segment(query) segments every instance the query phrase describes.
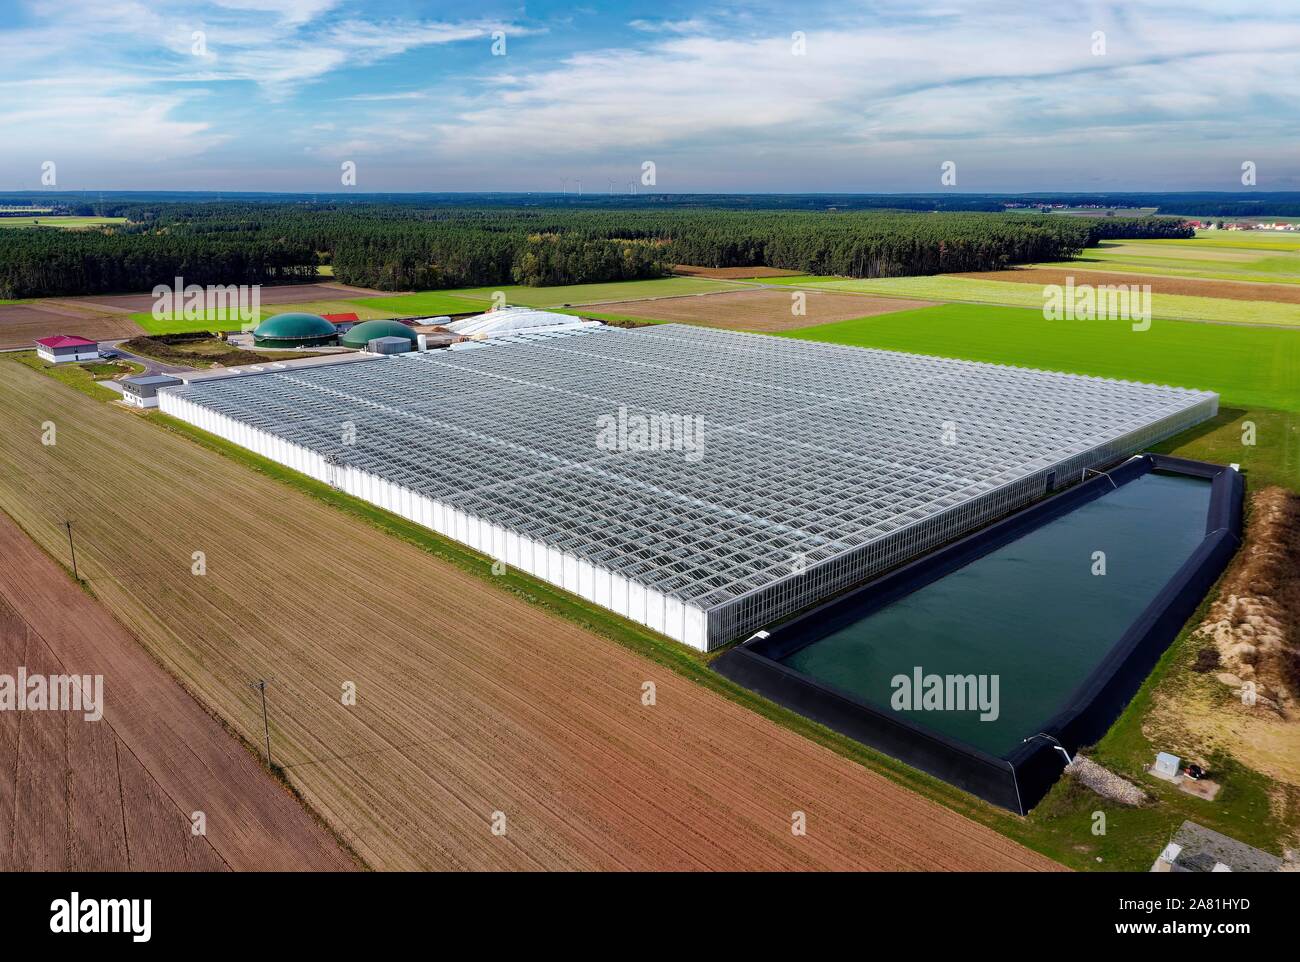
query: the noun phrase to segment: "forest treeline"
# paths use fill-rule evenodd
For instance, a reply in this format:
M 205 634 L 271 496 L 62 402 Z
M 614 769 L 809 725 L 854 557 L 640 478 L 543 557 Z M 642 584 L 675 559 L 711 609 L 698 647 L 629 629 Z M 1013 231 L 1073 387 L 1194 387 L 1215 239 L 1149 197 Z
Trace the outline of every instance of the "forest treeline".
M 328 206 L 295 204 L 158 202 L 129 205 L 119 211 L 128 223 L 95 229 L 13 228 L 0 231 L 0 298 L 140 291 L 182 276 L 187 284 L 276 284 L 313 279 L 318 265 L 330 264 L 338 282 L 386 290 L 411 290 L 504 284 L 551 285 L 651 278 L 667 274 L 675 264 L 721 267 L 760 265 L 814 274 L 873 277 L 993 270 L 1020 263 L 1069 259 L 1104 237 L 1192 237 L 1192 231 L 1176 218 L 1083 218 L 1023 213 L 862 211 L 834 212 L 673 209 L 517 209 L 373 204 Z

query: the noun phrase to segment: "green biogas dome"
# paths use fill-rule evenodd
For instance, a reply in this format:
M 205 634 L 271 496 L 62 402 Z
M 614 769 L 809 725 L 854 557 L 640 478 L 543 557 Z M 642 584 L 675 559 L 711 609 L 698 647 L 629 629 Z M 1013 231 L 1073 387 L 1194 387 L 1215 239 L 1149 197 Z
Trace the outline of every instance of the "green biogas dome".
M 282 347 L 287 348 L 324 345 L 335 343 L 338 335 L 335 326 L 323 317 L 308 313 L 295 312 L 276 315 L 261 323 L 253 332 L 255 345 L 265 347 Z
M 394 336 L 406 338 L 414 345 L 417 341 L 417 334 L 409 327 L 397 321 L 385 320 L 372 320 L 360 323 L 354 326 L 341 336 L 341 344 L 348 347 L 364 349 L 372 339 Z

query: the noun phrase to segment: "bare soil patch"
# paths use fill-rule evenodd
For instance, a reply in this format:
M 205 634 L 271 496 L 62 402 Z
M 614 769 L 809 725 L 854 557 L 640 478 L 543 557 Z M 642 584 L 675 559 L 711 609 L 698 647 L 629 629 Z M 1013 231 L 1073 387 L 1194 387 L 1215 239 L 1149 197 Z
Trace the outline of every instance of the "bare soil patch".
M 1168 733 L 1199 761 L 1220 748 L 1259 772 L 1300 787 L 1300 495 L 1275 486 L 1255 494 L 1244 545 L 1221 581 L 1219 596 L 1191 638 L 1197 649 L 1194 662 L 1187 667 L 1190 677 L 1176 692 L 1159 700 L 1151 722 L 1154 730 Z M 1241 692 L 1252 684 L 1255 689 L 1255 704 L 1247 704 Z
M 21 531 L 8 516 L 0 512 L 0 673 L 16 676 L 20 665 L 30 674 L 104 675 L 103 718 L 87 721 L 84 712 L 0 711 L 0 871 L 325 870 L 350 868 L 352 860 L 325 829 L 146 653 L 132 636 Z M 206 815 L 206 835 L 193 834 L 192 812 Z
M 264 306 L 367 297 L 394 296 L 389 293 L 331 283 L 322 283 L 282 285 L 263 285 L 260 292 L 260 302 Z M 95 295 L 57 299 L 57 304 L 85 307 L 104 312 L 123 313 L 147 312 L 153 309 L 154 297 L 149 293 L 138 294 Z
M 684 322 L 725 329 L 761 332 L 773 332 L 791 330 L 839 321 L 934 306 L 939 302 L 816 291 L 799 291 L 755 289 L 656 299 L 602 304 L 595 310 L 599 313 L 646 319 Z M 803 294 L 804 315 L 797 315 L 791 312 L 798 294 Z
M 0 412 L 26 429 L 0 433 L 0 504 L 52 552 L 64 545 L 63 518 L 73 516 L 78 527 L 78 559 L 90 588 L 185 685 L 249 741 L 261 739 L 261 706 L 248 681 L 269 676 L 273 753 L 302 797 L 374 867 L 393 869 L 1054 869 L 1055 863 L 690 681 L 388 534 L 129 412 L 99 403 L 17 364 L 0 362 Z M 57 446 L 40 445 L 38 425 L 48 417 L 60 426 Z M 194 550 L 206 551 L 207 575 L 190 573 Z M 808 815 L 807 836 L 790 832 L 794 811 Z M 641 704 L 646 680 L 657 684 L 656 705 Z M 492 833 L 493 812 L 505 814 L 505 835 Z M 355 684 L 356 705 L 341 703 L 344 684 Z M 373 591 L 375 572 L 383 572 L 384 590 Z
M 177 334 L 135 337 L 120 346 L 128 352 L 170 364 L 203 368 L 265 363 L 277 359 L 321 356 L 322 352 L 300 351 L 286 351 L 273 354 L 242 349 L 206 334 Z
M 1042 268 L 1024 268 L 1014 270 L 966 273 L 950 275 L 980 280 L 1001 281 L 1031 284 L 1064 284 L 1067 277 L 1073 277 L 1075 285 L 1150 285 L 1152 293 L 1196 296 L 1240 300 L 1300 303 L 1300 285 L 1259 283 L 1238 281 L 1171 277 L 1145 274 L 1084 269 Z
M 796 271 L 760 266 L 719 268 L 687 265 L 675 265 L 673 269 L 674 273 L 681 275 L 715 279 L 748 279 L 770 277 L 794 276 L 800 273 Z
M 131 337 L 141 333 L 141 329 L 127 317 L 98 314 L 54 306 L 30 304 L 0 305 L 0 350 L 20 348 L 31 349 L 36 339 L 61 334 L 74 334 L 98 340 Z

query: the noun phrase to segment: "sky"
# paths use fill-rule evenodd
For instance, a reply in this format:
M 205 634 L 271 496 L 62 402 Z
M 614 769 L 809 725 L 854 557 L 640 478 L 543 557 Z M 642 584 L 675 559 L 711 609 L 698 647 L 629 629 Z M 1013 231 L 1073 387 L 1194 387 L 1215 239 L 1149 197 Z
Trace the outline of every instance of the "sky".
M 442 2 L 372 0 L 0 0 L 0 188 L 323 191 L 569 191 L 714 192 L 836 192 L 1102 190 L 1244 190 L 1242 164 L 1252 163 L 1259 190 L 1300 189 L 1300 4 L 1292 0 L 1129 0 L 1123 3 L 894 0 L 868 4 L 807 2 Z

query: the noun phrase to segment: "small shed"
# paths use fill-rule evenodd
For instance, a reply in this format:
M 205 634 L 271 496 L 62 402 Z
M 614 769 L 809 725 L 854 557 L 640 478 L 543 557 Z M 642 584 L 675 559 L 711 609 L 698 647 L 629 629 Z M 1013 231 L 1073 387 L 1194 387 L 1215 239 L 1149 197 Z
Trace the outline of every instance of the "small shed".
M 184 383 L 180 378 L 169 375 L 159 375 L 130 376 L 122 381 L 124 403 L 141 408 L 151 408 L 159 406 L 157 393 L 159 388 Z
M 38 356 L 49 363 L 57 363 L 99 359 L 100 355 L 98 342 L 81 336 L 64 334 L 41 338 L 35 341 Z

